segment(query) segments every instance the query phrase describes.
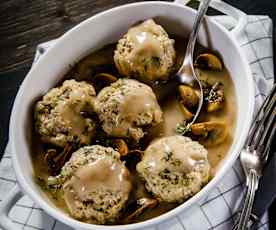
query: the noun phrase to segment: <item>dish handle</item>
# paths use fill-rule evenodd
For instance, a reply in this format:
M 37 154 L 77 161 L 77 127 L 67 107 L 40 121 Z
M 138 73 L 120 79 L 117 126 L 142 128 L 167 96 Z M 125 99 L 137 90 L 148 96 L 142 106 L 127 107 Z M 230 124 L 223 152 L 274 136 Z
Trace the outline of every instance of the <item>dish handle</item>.
M 235 26 L 230 32 L 234 36 L 236 37 L 237 36 L 243 31 L 247 23 L 247 16 L 245 13 L 238 9 L 220 0 L 213 0 L 210 2 L 210 6 L 215 9 L 225 14 L 234 18 L 237 22 Z M 185 4 L 185 5 L 191 1 L 189 0 L 176 0 L 173 2 L 181 4 Z M 197 0 L 199 1 L 201 0 Z
M 8 216 L 9 213 L 12 208 L 16 203 L 23 195 L 18 185 L 16 185 L 11 191 L 9 195 L 0 203 L 0 227 L 4 229 L 5 230 L 18 230 L 11 220 Z

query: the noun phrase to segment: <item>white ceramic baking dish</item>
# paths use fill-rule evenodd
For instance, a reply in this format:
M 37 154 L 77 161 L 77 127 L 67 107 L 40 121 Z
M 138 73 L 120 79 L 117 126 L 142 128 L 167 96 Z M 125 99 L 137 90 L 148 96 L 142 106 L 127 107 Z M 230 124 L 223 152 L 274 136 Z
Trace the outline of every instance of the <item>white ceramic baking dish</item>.
M 153 225 L 159 224 L 177 215 L 181 212 L 188 212 L 191 206 L 195 205 L 209 193 L 233 164 L 239 154 L 248 132 L 253 112 L 254 100 L 254 90 L 252 76 L 247 62 L 233 35 L 240 32 L 245 24 L 245 14 L 218 0 L 212 0 L 212 6 L 227 14 L 232 15 L 238 21 L 235 29 L 230 32 L 220 25 L 211 17 L 207 17 L 199 35 L 199 43 L 219 52 L 222 57 L 226 67 L 229 71 L 235 86 L 238 108 L 236 130 L 232 146 L 214 178 L 197 194 L 176 208 L 158 217 L 139 223 L 120 226 L 104 226 L 88 224 L 78 221 L 65 214 L 51 203 L 33 180 L 33 172 L 30 154 L 30 147 L 32 107 L 35 100 L 52 88 L 68 70 L 70 66 L 89 53 L 105 45 L 116 41 L 126 32 L 129 27 L 138 21 L 150 18 L 154 18 L 159 23 L 170 33 L 188 36 L 193 24 L 196 11 L 177 2 L 143 2 L 126 5 L 114 8 L 96 15 L 84 21 L 63 35 L 37 62 L 29 72 L 20 88 L 15 101 L 10 122 L 10 140 L 13 164 L 16 174 L 18 185 L 0 205 L 0 226 L 6 229 L 16 229 L 7 214 L 16 201 L 24 194 L 29 195 L 39 206 L 56 219 L 76 229 L 106 230 L 110 229 L 115 230 L 144 229 Z

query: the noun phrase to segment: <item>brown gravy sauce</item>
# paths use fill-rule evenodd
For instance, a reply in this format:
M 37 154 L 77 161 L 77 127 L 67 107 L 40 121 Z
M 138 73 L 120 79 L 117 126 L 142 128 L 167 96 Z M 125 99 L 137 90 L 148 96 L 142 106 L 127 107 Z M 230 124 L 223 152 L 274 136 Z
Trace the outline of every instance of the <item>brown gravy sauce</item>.
M 76 112 L 76 105 L 73 105 L 67 101 L 65 102 L 60 104 L 56 107 L 57 113 L 58 111 L 61 115 L 66 125 L 66 127 L 69 127 L 70 132 L 74 135 L 78 136 L 82 136 L 82 134 L 86 126 L 83 118 L 77 110 Z
M 120 114 L 124 114 L 128 119 L 132 119 L 134 116 L 136 119 L 136 115 L 148 110 L 153 107 L 156 111 L 159 107 L 155 100 L 156 100 L 154 94 L 149 90 L 145 90 L 145 88 L 138 88 L 135 90 L 135 94 L 128 94 L 130 95 L 124 97 L 125 101 L 125 102 L 121 108 Z
M 129 94 L 124 96 L 121 100 L 124 100 L 124 103 L 121 103 L 119 115 L 119 121 L 121 121 L 120 126 L 116 128 L 116 133 L 120 134 L 125 133 L 127 133 L 128 129 L 134 125 L 135 121 L 137 118 L 137 114 L 141 114 L 151 110 L 155 111 L 154 112 L 154 116 L 156 116 L 156 120 L 161 120 L 162 115 L 163 114 L 159 112 L 160 108 L 158 104 L 157 102 L 156 104 L 156 98 L 154 94 L 152 92 L 150 88 L 146 88 L 142 87 L 144 88 L 138 88 L 135 90 L 135 94 Z M 120 116 L 122 116 L 122 119 L 120 119 Z
M 158 40 L 156 36 L 160 34 L 160 31 L 156 31 L 155 26 L 151 26 L 154 22 L 152 20 L 148 20 L 138 26 L 131 28 L 128 33 L 128 37 L 133 44 L 133 50 L 129 55 L 128 59 L 130 63 L 131 64 L 135 65 L 135 66 L 140 63 L 143 63 L 143 60 L 136 57 L 161 57 L 163 54 L 163 49 L 160 42 Z
M 208 157 L 212 170 L 212 175 L 214 175 L 223 159 L 227 155 L 228 151 L 231 146 L 236 124 L 236 108 L 237 110 L 234 86 L 227 70 L 225 69 L 221 72 L 215 72 L 201 71 L 201 79 L 208 79 L 208 82 L 212 82 L 219 81 L 223 83 L 226 101 L 223 109 L 217 112 L 201 114 L 198 121 L 222 121 L 227 124 L 228 134 L 227 139 L 220 145 L 213 147 L 208 147 Z M 99 162 L 96 165 L 87 167 L 77 173 L 81 178 L 81 180 L 77 180 L 73 177 L 68 183 L 70 183 L 78 194 L 83 197 L 85 196 L 85 191 L 89 191 L 94 185 L 101 186 L 112 186 L 112 188 L 119 188 L 119 184 L 123 185 L 117 175 L 112 175 L 114 171 L 111 170 L 107 163 Z M 152 128 L 147 136 L 147 139 L 152 140 L 159 137 L 175 135 L 175 125 L 183 120 L 183 115 L 175 95 L 171 95 L 162 105 L 163 117 L 163 122 L 156 127 Z M 40 143 L 34 132 L 33 143 L 33 164 L 35 176 L 38 176 L 45 179 L 49 176 L 46 165 L 43 162 L 43 151 Z M 93 63 L 99 59 L 103 61 L 108 60 L 113 66 L 113 61 L 109 58 L 116 46 L 106 46 L 108 47 L 97 51 L 84 58 L 78 65 L 85 69 L 85 63 Z M 171 203 L 160 203 L 156 208 L 148 210 L 140 216 L 133 220 L 133 222 L 140 222 L 160 215 L 178 206 L 178 204 Z M 131 199 L 135 199 L 143 197 L 151 197 L 151 194 L 147 193 L 142 182 L 135 171 L 131 172 L 134 180 L 132 184 L 133 188 L 132 191 Z M 174 37 L 175 41 L 175 47 L 178 58 L 183 56 L 186 46 L 181 37 Z M 64 201 L 60 196 L 53 200 L 52 195 L 46 192 L 49 198 L 57 207 L 66 212 L 68 212 Z M 136 110 L 137 103 L 147 104 L 149 102 L 144 102 L 134 101 L 132 108 L 125 108 L 127 113 L 132 113 L 132 110 Z M 102 182 L 107 176 L 112 177 L 114 181 L 110 181 L 108 180 L 103 183 Z M 92 178 L 96 175 L 96 171 L 101 173 L 96 176 L 100 178 L 90 181 L 89 178 Z M 116 165 L 116 171 L 119 171 L 124 174 L 122 169 Z M 129 184 L 123 184 L 128 188 Z M 69 113 L 65 116 L 71 116 Z M 151 38 L 146 38 L 150 41 Z M 88 184 L 85 182 L 89 180 Z M 105 175 L 99 175 L 103 173 Z M 82 190 L 84 187 L 84 193 Z
M 56 106 L 56 112 L 58 112 L 62 117 L 66 127 L 70 128 L 69 129 L 70 134 L 73 135 L 80 137 L 82 140 L 82 142 L 88 142 L 88 137 L 82 134 L 85 130 L 87 125 L 85 120 L 83 118 L 80 113 L 84 106 L 84 103 L 78 103 L 78 101 L 82 100 L 87 102 L 89 97 L 85 92 L 74 89 L 70 92 L 70 98 L 69 100 L 65 100 L 60 103 Z
M 74 203 L 74 197 L 77 196 L 79 200 L 84 201 L 89 200 L 89 195 L 91 191 L 95 191 L 99 189 L 111 190 L 112 191 L 120 192 L 124 194 L 128 194 L 131 189 L 131 183 L 129 179 L 129 173 L 123 163 L 119 162 L 112 162 L 107 159 L 99 159 L 92 163 L 83 167 L 79 168 L 69 181 L 64 184 L 64 195 L 67 204 Z
M 150 166 L 148 170 L 153 174 L 158 174 L 161 170 L 164 164 L 161 159 L 164 157 L 164 150 L 167 152 L 173 152 L 175 158 L 181 161 L 181 167 L 174 166 L 174 170 L 178 170 L 179 172 L 188 173 L 193 170 L 194 166 L 201 163 L 201 162 L 206 160 L 207 155 L 207 151 L 203 152 L 196 152 L 192 150 L 195 147 L 192 145 L 187 145 L 183 144 L 181 135 L 176 138 L 174 134 L 173 138 L 167 139 L 166 140 L 162 139 L 156 140 L 154 144 L 147 148 L 144 154 L 144 161 Z M 183 154 L 183 149 L 186 149 L 187 154 Z

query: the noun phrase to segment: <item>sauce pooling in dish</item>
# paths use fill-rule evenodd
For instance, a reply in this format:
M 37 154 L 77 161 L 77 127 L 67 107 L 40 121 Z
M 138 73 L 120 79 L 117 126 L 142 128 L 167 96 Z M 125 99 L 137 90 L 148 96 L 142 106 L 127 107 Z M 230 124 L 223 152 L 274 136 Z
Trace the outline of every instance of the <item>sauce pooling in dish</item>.
M 163 82 L 156 83 L 155 80 L 166 79 L 178 68 L 185 52 L 185 45 L 182 37 L 170 36 L 162 28 L 150 20 L 129 30 L 128 34 L 116 45 L 109 45 L 89 55 L 82 60 L 66 75 L 64 79 L 75 79 L 95 88 L 95 92 L 85 96 L 86 105 L 73 102 L 82 99 L 85 95 L 80 92 L 63 92 L 64 99 L 70 98 L 72 103 L 66 102 L 56 105 L 53 115 L 60 114 L 64 125 L 57 133 L 68 143 L 55 146 L 55 142 L 40 142 L 35 132 L 33 136 L 33 161 L 35 176 L 42 181 L 52 181 L 46 191 L 51 202 L 75 218 L 89 223 L 104 224 L 122 224 L 140 222 L 160 215 L 174 208 L 200 190 L 216 172 L 232 143 L 236 119 L 236 101 L 233 83 L 225 66 L 218 70 L 204 69 L 201 62 L 197 67 L 197 72 L 204 85 L 204 100 L 205 106 L 196 124 L 188 130 L 185 122 L 194 112 L 193 103 L 187 103 L 177 89 L 163 101 L 158 101 L 154 93 L 155 83 L 161 91 Z M 48 166 L 53 163 L 57 166 L 58 176 L 52 173 Z M 198 45 L 197 54 L 211 51 Z M 197 89 L 187 89 L 192 91 L 182 92 L 186 96 L 193 91 L 193 96 L 197 95 Z M 119 50 L 126 47 L 124 41 L 134 46 L 129 50 Z M 55 128 L 50 137 L 58 141 Z M 168 53 L 164 53 L 163 38 L 166 43 Z M 144 57 L 155 57 L 148 63 Z M 126 54 L 129 66 L 124 65 Z M 115 52 L 114 62 L 109 56 Z M 86 137 L 84 144 L 78 137 Z M 143 77 L 148 74 L 149 78 L 145 80 Z M 207 112 L 208 104 L 212 110 Z M 187 137 L 177 135 L 176 131 Z M 53 188 L 58 192 L 53 195 Z

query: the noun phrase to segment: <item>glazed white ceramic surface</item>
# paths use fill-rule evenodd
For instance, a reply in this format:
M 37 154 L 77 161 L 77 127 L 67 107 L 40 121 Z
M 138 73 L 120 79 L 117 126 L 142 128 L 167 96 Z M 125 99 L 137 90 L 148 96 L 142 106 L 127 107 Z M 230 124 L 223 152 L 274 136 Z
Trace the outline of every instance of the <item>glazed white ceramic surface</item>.
M 219 52 L 234 82 L 236 92 L 238 109 L 237 124 L 233 143 L 216 176 L 198 193 L 190 199 L 176 208 L 160 216 L 141 223 L 119 226 L 107 226 L 93 225 L 80 222 L 68 216 L 54 206 L 47 198 L 33 180 L 33 169 L 30 154 L 31 126 L 32 110 L 34 102 L 54 86 L 69 69 L 73 65 L 83 57 L 107 44 L 117 41 L 127 30 L 132 24 L 152 17 L 165 28 L 168 33 L 177 34 L 184 36 L 188 36 L 191 29 L 196 12 L 192 9 L 176 3 L 160 2 L 141 2 L 117 7 L 99 14 L 84 21 L 65 34 L 41 57 L 28 74 L 20 88 L 13 108 L 10 126 L 10 138 L 13 155 L 13 163 L 18 181 L 23 192 L 27 194 L 50 215 L 62 222 L 76 229 L 106 230 L 111 229 L 122 230 L 144 228 L 157 224 L 185 211 L 189 211 L 189 207 L 196 204 L 209 193 L 233 164 L 238 156 L 247 135 L 252 117 L 254 100 L 254 92 L 252 78 L 248 64 L 231 33 L 210 18 L 206 20 L 199 34 L 199 43 Z

